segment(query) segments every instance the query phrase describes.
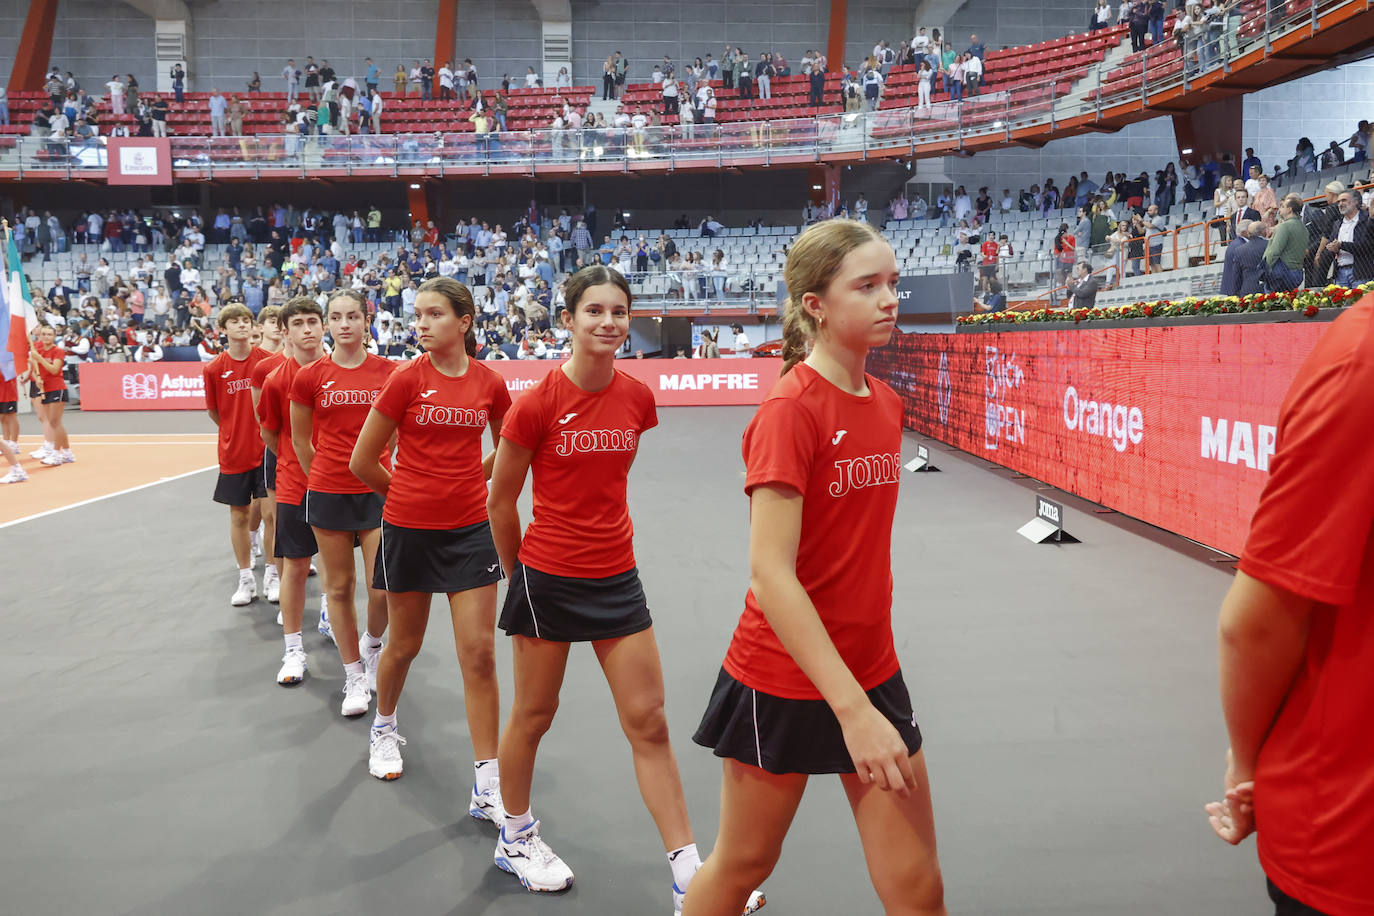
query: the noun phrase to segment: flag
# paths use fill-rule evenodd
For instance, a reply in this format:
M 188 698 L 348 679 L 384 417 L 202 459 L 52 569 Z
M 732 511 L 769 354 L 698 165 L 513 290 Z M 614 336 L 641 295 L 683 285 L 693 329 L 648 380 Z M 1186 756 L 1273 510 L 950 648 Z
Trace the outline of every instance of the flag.
M 0 318 L 3 318 L 8 337 L 5 351 L 10 354 L 9 358 L 0 357 L 0 371 L 8 375 L 11 359 L 13 372 L 24 373 L 28 371 L 28 358 L 31 336 L 38 323 L 27 284 L 23 276 L 22 265 L 12 234 L 7 237 L 4 281 L 7 285 L 4 298 L 7 304 L 0 306 Z

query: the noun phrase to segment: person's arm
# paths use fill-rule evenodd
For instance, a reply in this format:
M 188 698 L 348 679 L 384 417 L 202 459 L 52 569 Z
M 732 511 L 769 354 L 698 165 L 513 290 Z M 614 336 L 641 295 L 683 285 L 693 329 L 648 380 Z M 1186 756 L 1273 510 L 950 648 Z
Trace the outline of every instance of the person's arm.
M 860 779 L 904 796 L 916 785 L 904 743 L 891 723 L 875 708 L 836 649 L 795 569 L 802 528 L 803 494 L 787 485 L 762 484 L 752 489 L 750 535 L 750 586 L 763 614 L 785 649 L 822 695 L 841 724 L 844 739 Z
M 293 447 L 304 475 L 308 478 L 315 451 L 312 442 L 313 420 L 313 407 L 292 401 L 289 405 L 291 420 Z
M 369 413 L 359 434 L 349 462 L 349 469 L 358 479 L 385 499 L 388 493 L 392 475 L 381 462 L 380 456 L 390 443 L 394 443 L 398 422 L 374 408 Z
M 494 455 L 487 508 L 492 536 L 504 570 L 512 570 L 520 548 L 522 530 L 518 507 L 518 501 L 534 454 L 533 450 L 516 444 L 506 438 L 500 441 Z

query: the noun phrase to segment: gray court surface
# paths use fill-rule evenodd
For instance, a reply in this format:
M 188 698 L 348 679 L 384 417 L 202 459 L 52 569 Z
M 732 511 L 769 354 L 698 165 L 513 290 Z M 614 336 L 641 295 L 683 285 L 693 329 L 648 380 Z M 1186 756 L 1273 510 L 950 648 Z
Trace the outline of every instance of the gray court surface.
M 533 803 L 546 837 L 578 875 L 568 894 L 536 898 L 491 864 L 495 830 L 465 815 L 472 765 L 447 614 L 437 611 L 399 709 L 407 775 L 387 785 L 366 774 L 367 717 L 350 723 L 337 715 L 343 674 L 334 649 L 307 628 L 312 677 L 298 690 L 275 685 L 282 645 L 272 605 L 228 606 L 236 577 L 207 473 L 0 530 L 4 591 L 0 669 L 9 712 L 0 769 L 0 914 L 45 914 L 668 914 L 670 873 L 633 778 L 630 755 L 590 648 L 573 652 L 558 718 L 539 756 Z M 904 475 L 894 539 L 896 641 L 925 737 L 950 912 L 978 914 L 1251 914 L 1265 911 L 1253 840 L 1234 850 L 1210 834 L 1201 806 L 1219 794 L 1226 741 L 1216 695 L 1214 619 L 1230 575 L 1182 542 L 1070 500 L 1066 526 L 1083 544 L 1034 546 L 1015 532 L 1033 513 L 1033 485 L 969 457 L 936 449 L 941 474 Z M 661 427 L 646 436 L 630 485 L 638 556 L 662 651 L 670 721 L 699 844 L 708 852 L 718 824 L 720 762 L 690 741 L 739 612 L 746 586 L 747 507 L 738 445 L 750 408 L 663 409 Z M 770 914 L 880 913 L 837 779 L 814 779 L 767 890 Z M 207 430 L 199 415 L 71 415 L 72 432 Z M 510 651 L 498 635 L 503 694 L 509 700 Z

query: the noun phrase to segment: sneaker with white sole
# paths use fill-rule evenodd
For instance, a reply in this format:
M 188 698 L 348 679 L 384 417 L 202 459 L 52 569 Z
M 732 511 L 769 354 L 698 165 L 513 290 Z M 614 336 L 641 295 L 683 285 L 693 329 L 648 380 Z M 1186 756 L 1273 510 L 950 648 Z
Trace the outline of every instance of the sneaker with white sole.
M 282 665 L 277 676 L 278 685 L 291 686 L 299 684 L 304 680 L 307 670 L 307 658 L 303 649 L 292 647 L 285 652 Z
M 280 577 L 275 571 L 270 569 L 264 575 L 263 588 L 267 602 L 275 604 L 280 602 Z
M 282 626 L 284 622 L 282 612 L 279 608 L 276 619 L 276 623 L 278 626 Z
M 71 449 L 62 449 L 57 454 L 63 464 L 70 463 L 74 463 L 75 461 L 74 455 Z
M 241 577 L 239 581 L 238 586 L 231 599 L 231 605 L 235 607 L 247 606 L 254 600 L 257 594 L 256 581 L 250 577 Z
M 361 672 L 357 674 L 347 674 L 344 689 L 344 697 L 341 708 L 341 714 L 346 717 L 355 717 L 363 714 L 369 710 L 372 696 L 367 686 L 365 673 Z
M 523 829 L 511 833 L 502 825 L 494 856 L 494 862 L 497 867 L 516 876 L 527 890 L 534 892 L 556 892 L 570 888 L 574 880 L 573 872 L 551 849 L 542 839 L 539 832 L 539 822 L 535 821 Z
M 766 905 L 766 898 L 760 890 L 754 890 L 750 895 L 743 912 L 743 916 L 755 913 Z M 672 886 L 673 902 L 673 916 L 681 915 L 685 899 L 685 891 L 679 890 L 675 882 Z
M 382 644 L 373 647 L 367 644 L 367 638 L 364 634 L 359 640 L 359 652 L 364 665 L 369 688 L 375 692 L 377 688 L 377 675 L 380 655 L 382 650 Z
M 370 729 L 369 772 L 372 776 L 385 781 L 395 780 L 402 776 L 403 766 L 400 749 L 406 742 L 393 724 L 379 728 L 375 726 Z
M 13 464 L 3 478 L 0 478 L 0 485 L 24 482 L 28 480 L 28 474 L 22 466 Z
M 317 629 L 320 634 L 337 645 L 328 616 L 327 604 L 322 595 L 320 617 Z
M 65 463 L 58 452 L 52 452 L 43 456 L 40 460 L 41 464 L 48 467 L 55 467 L 63 465 Z
M 469 815 L 478 820 L 491 822 L 499 827 L 504 821 L 505 815 L 498 782 L 480 791 L 474 782 L 470 800 Z
M 308 577 L 317 577 L 318 573 L 316 566 L 312 563 L 309 568 L 308 573 Z
M 45 442 L 40 448 L 28 454 L 30 458 L 41 460 L 49 456 L 53 450 Z

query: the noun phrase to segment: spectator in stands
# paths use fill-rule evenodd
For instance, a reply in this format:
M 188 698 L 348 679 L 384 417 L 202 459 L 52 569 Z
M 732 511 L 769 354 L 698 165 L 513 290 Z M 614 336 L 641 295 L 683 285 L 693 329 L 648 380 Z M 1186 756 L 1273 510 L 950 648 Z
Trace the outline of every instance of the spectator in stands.
M 1073 308 L 1085 308 L 1090 309 L 1095 306 L 1096 295 L 1101 285 L 1098 277 L 1092 273 L 1090 262 L 1080 261 L 1075 265 L 1073 278 L 1068 285 L 1067 292 Z
M 186 74 L 181 64 L 178 62 L 172 68 L 170 73 L 175 99 L 179 104 L 184 102 L 184 94 Z
M 1337 141 L 1332 140 L 1329 145 L 1328 149 L 1323 152 L 1320 158 L 1320 167 L 1323 169 L 1333 169 L 1345 163 L 1344 153 Z
M 1302 207 L 1302 198 L 1296 194 L 1290 194 L 1284 198 L 1279 207 L 1279 221 L 1272 238 L 1268 241 L 1263 257 L 1265 267 L 1264 284 L 1269 291 L 1285 291 L 1299 288 L 1303 283 L 1303 267 L 1308 245 L 1308 235 L 1298 215 Z
M 750 55 L 742 50 L 737 51 L 734 68 L 735 72 L 735 81 L 739 91 L 739 98 L 749 100 L 754 100 L 754 92 L 753 69 Z
M 963 63 L 964 96 L 975 97 L 979 95 L 984 72 L 984 63 L 981 55 L 968 52 Z
M 1233 215 L 1229 218 L 1228 239 L 1238 238 L 1239 232 L 1239 227 L 1242 222 L 1257 221 L 1261 220 L 1261 213 L 1250 205 L 1250 199 L 1248 191 L 1242 186 L 1233 191 Z
M 603 63 L 603 92 L 602 101 L 615 100 L 616 74 L 615 62 L 613 56 L 608 56 Z
M 1235 212 L 1235 196 L 1233 188 L 1233 180 L 1228 176 L 1223 176 L 1213 195 L 1213 214 L 1212 225 L 1224 244 L 1229 238 L 1229 224 Z
M 1356 130 L 1346 142 L 1351 148 L 1353 152 L 1351 162 L 1355 163 L 1367 161 L 1371 130 L 1370 122 L 1366 120 L 1360 120 Z
M 1090 18 L 1090 31 L 1095 31 L 1111 27 L 1111 8 L 1105 0 L 1096 0 L 1096 5 Z
M 208 106 L 210 117 L 212 137 L 223 137 L 226 133 L 226 123 L 227 101 L 224 96 L 220 94 L 217 88 L 212 90 L 208 100 Z
M 673 116 L 678 114 L 679 108 L 678 99 L 679 83 L 670 70 L 661 81 L 661 93 L 663 104 L 663 116 Z
M 1334 282 L 1345 287 L 1351 287 L 1374 278 L 1374 234 L 1369 231 L 1370 221 L 1355 193 L 1346 189 L 1338 195 L 1336 204 L 1341 218 L 1333 226 L 1331 239 L 1326 246 L 1326 251 L 1335 264 Z
M 935 75 L 927 60 L 922 58 L 917 75 L 918 87 L 918 98 L 917 113 L 924 112 L 928 118 L 932 109 L 931 100 L 932 83 Z
M 167 137 L 167 123 L 169 111 L 169 104 L 165 97 L 159 97 L 153 103 L 151 110 L 151 118 L 154 137 Z
M 1069 227 L 1067 223 L 1062 223 L 1052 243 L 1051 249 L 1057 266 L 1055 283 L 1066 284 L 1077 261 L 1078 241 L 1077 237 L 1069 232 Z M 1083 217 L 1083 211 L 1080 207 L 1079 214 Z M 1085 243 L 1082 250 L 1088 250 Z
M 1146 0 L 1122 0 L 1122 11 L 1128 25 L 1132 52 L 1137 53 L 1145 50 L 1145 37 L 1148 24 L 1148 12 Z
M 1337 202 L 1340 194 L 1346 190 L 1344 184 L 1337 180 L 1326 184 L 1324 201 L 1304 206 L 1300 203 L 1298 208 L 1301 219 L 1307 229 L 1308 241 L 1304 265 L 1306 286 L 1318 286 L 1324 284 L 1330 271 L 1332 258 L 1327 246 L 1335 236 L 1335 228 L 1341 217 Z
M 964 71 L 964 55 L 953 56 L 942 72 L 951 101 L 960 102 L 963 97 Z
M 996 277 L 1000 250 L 1000 246 L 992 234 L 987 233 L 980 246 L 981 259 L 979 269 L 979 287 L 985 296 L 989 293 L 991 283 Z
M 1257 182 L 1258 189 L 1253 196 L 1252 207 L 1259 213 L 1266 227 L 1270 229 L 1276 224 L 1276 216 L 1278 204 L 1275 192 L 1271 186 L 1269 177 L 1260 171 Z
M 758 87 L 760 100 L 771 100 L 771 81 L 777 74 L 771 53 L 765 52 L 755 68 L 755 81 Z

